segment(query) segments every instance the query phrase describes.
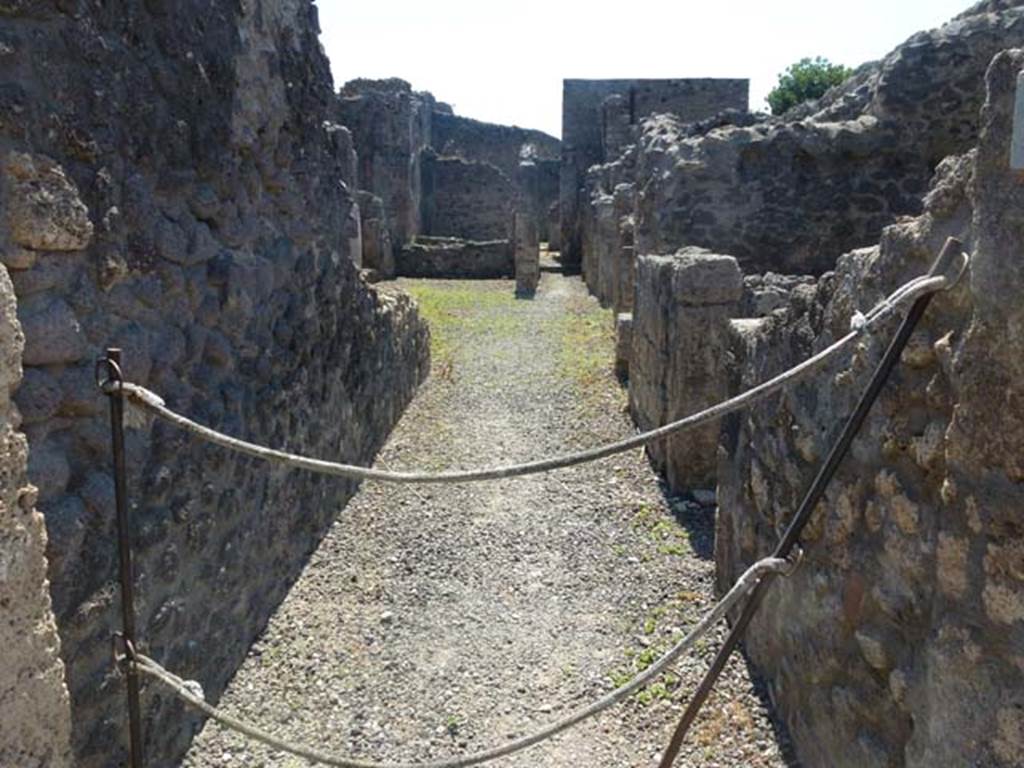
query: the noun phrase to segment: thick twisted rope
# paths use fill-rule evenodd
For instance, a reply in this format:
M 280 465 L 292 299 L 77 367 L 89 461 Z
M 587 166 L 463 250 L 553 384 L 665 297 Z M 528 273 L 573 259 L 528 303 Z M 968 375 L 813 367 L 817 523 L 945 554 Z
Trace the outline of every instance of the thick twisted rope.
M 502 479 L 550 471 L 594 461 L 639 447 L 681 431 L 691 429 L 715 420 L 762 400 L 814 371 L 903 304 L 912 301 L 925 294 L 946 289 L 954 282 L 945 276 L 919 276 L 902 286 L 865 315 L 856 315 L 850 332 L 818 353 L 777 376 L 727 400 L 673 422 L 620 441 L 565 455 L 510 465 L 471 470 L 459 470 L 435 473 L 416 471 L 390 471 L 321 460 L 262 446 L 229 436 L 197 423 L 169 409 L 158 395 L 139 385 L 127 382 L 109 382 L 106 386 L 110 392 L 120 392 L 127 401 L 210 443 L 260 459 L 319 473 L 356 479 L 401 483 L 448 483 Z
M 338 768 L 464 768 L 486 762 L 518 752 L 544 741 L 621 702 L 653 681 L 679 657 L 686 652 L 720 620 L 767 575 L 789 574 L 794 566 L 788 560 L 768 557 L 757 562 L 745 571 L 730 590 L 694 628 L 665 654 L 626 684 L 603 696 L 589 706 L 576 710 L 565 717 L 530 734 L 498 747 L 451 759 L 413 763 L 381 763 L 334 755 L 278 737 L 228 714 L 206 702 L 197 683 L 178 677 L 147 656 L 136 653 L 134 662 L 138 671 L 151 677 L 168 687 L 177 697 L 227 727 L 274 749 Z

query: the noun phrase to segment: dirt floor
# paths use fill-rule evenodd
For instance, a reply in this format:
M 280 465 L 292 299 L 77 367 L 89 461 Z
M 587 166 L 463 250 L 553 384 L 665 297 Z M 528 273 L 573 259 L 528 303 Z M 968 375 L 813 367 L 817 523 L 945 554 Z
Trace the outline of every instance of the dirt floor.
M 601 462 L 545 475 L 485 484 L 417 487 L 366 484 L 337 519 L 219 704 L 281 736 L 331 751 L 379 761 L 420 761 L 477 751 L 525 734 L 625 682 L 680 636 L 713 603 L 713 507 L 667 496 L 639 450 Z M 443 469 L 519 461 L 606 442 L 633 433 L 623 389 L 612 373 L 612 316 L 589 297 L 579 279 L 546 271 L 535 299 L 514 299 L 512 281 L 398 281 L 417 297 L 432 328 L 433 371 L 378 458 L 377 467 Z M 503 766 L 577 768 L 655 766 L 686 701 L 715 651 L 721 629 L 669 674 L 627 702 L 542 745 L 496 763 Z M 734 657 L 682 753 L 678 766 L 785 766 L 787 750 L 742 657 Z M 186 766 L 303 766 L 306 762 L 262 747 L 214 724 L 206 725 L 185 761 Z

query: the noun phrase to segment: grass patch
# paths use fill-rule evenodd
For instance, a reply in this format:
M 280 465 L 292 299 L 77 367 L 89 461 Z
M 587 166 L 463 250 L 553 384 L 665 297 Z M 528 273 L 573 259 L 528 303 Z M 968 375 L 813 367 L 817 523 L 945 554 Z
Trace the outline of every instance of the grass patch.
M 560 337 L 558 367 L 560 375 L 574 383 L 584 394 L 592 392 L 605 381 L 613 379 L 615 334 L 613 311 L 601 308 L 595 301 L 582 297 L 575 297 L 570 301 L 566 312 L 560 319 L 557 331 Z
M 672 518 L 659 510 L 641 502 L 634 514 L 632 525 L 634 531 L 642 531 L 647 533 L 660 554 L 681 557 L 688 556 L 692 551 L 688 533 Z
M 681 590 L 648 611 L 637 626 L 633 624 L 632 633 L 642 635 L 641 648 L 630 647 L 624 651 L 625 661 L 608 675 L 614 687 L 620 687 L 648 668 L 683 636 L 675 626 L 703 602 L 703 594 L 692 590 Z M 692 553 L 687 533 L 669 516 L 654 506 L 642 502 L 636 506 L 631 524 L 632 529 L 649 540 L 650 550 L 663 556 L 684 557 Z M 666 671 L 656 680 L 635 694 L 633 700 L 642 706 L 675 698 L 680 684 L 679 676 Z M 702 638 L 695 643 L 695 652 L 702 655 L 708 647 L 708 639 Z M 650 558 L 641 553 L 641 560 Z
M 517 302 L 513 293 L 506 285 L 498 287 L 478 282 L 442 282 L 434 280 L 408 280 L 402 282 L 402 288 L 412 295 L 417 302 L 420 314 L 430 326 L 432 367 L 436 375 L 443 377 L 453 373 L 458 360 L 460 348 L 474 337 L 484 336 L 491 340 L 500 340 L 525 331 L 529 321 L 525 314 L 522 302 Z

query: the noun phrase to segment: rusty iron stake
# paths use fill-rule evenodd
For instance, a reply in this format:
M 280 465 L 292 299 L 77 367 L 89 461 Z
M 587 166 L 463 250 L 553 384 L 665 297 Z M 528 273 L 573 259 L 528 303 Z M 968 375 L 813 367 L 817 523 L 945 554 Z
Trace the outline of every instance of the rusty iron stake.
M 119 390 L 107 389 L 110 404 L 111 430 L 116 508 L 116 522 L 118 542 L 122 621 L 121 639 L 125 649 L 125 663 L 123 668 L 126 681 L 129 725 L 131 768 L 143 768 L 139 677 L 134 665 L 135 641 L 134 580 L 132 561 L 132 531 L 128 508 L 124 437 L 124 400 Z M 98 364 L 106 367 L 109 383 L 123 381 L 121 367 L 121 348 L 108 348 Z
M 773 557 L 788 558 L 799 543 L 800 537 L 829 484 L 901 356 L 902 352 L 931 301 L 934 293 L 928 293 L 915 301 L 891 342 L 865 390 L 805 496 L 799 508 L 775 550 Z M 690 701 L 659 764 L 659 768 L 672 768 L 687 733 L 729 659 L 753 618 L 774 574 L 770 574 L 758 583 Z M 946 242 L 930 271 L 931 276 L 949 274 L 951 264 L 963 251 L 963 244 L 952 236 Z

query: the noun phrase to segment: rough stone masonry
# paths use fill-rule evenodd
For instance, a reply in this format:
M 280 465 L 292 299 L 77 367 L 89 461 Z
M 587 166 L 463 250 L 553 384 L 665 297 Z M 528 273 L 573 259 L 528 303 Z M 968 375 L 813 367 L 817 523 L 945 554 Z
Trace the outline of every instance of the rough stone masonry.
M 925 268 L 947 234 L 963 237 L 974 257 L 963 287 L 936 301 L 810 531 L 802 570 L 774 588 L 746 643 L 807 766 L 1020 765 L 1024 747 L 1024 473 L 1021 177 L 1008 168 L 1014 82 L 1024 67 L 1024 7 L 1007 0 L 983 1 L 938 30 L 920 33 L 819 100 L 778 119 L 746 114 L 746 80 L 565 81 L 564 145 L 540 133 L 470 121 L 400 80 L 350 82 L 336 95 L 317 37 L 316 7 L 307 0 L 115 0 L 101 4 L 39 0 L 0 3 L 0 645 L 0 766 L 104 766 L 124 763 L 123 684 L 111 670 L 110 639 L 118 617 L 107 406 L 93 383 L 92 362 L 108 343 L 125 347 L 126 374 L 206 424 L 263 443 L 356 463 L 368 463 L 428 369 L 427 331 L 405 294 L 366 285 L 356 266 L 390 276 L 405 257 L 421 268 L 514 270 L 521 294 L 537 286 L 536 244 L 558 215 L 560 241 L 595 295 L 618 312 L 620 371 L 628 372 L 633 418 L 651 427 L 761 381 L 844 333 L 853 314 Z M 217 696 L 355 485 L 266 467 L 192 442 L 162 425 L 148 423 L 128 433 L 142 649 Z M 824 376 L 722 425 L 651 449 L 677 491 L 718 483 L 717 559 L 722 587 L 772 547 L 883 345 L 880 334 Z M 147 754 L 155 764 L 174 764 L 199 722 L 178 703 L 147 689 L 143 699 Z
M 948 235 L 961 237 L 973 258 L 958 289 L 935 300 L 804 537 L 805 561 L 795 575 L 773 585 L 745 640 L 748 658 L 765 673 L 803 764 L 814 766 L 1020 766 L 1024 755 L 1024 528 L 1020 523 L 1024 427 L 1022 423 L 1022 178 L 1009 166 L 1015 86 L 1024 65 L 1024 8 L 1015 2 L 981 2 L 937 30 L 920 33 L 819 100 L 778 118 L 727 113 L 699 123 L 653 114 L 629 137 L 620 113 L 629 104 L 620 98 L 603 101 L 604 144 L 620 155 L 586 171 L 582 208 L 583 267 L 588 286 L 607 303 L 614 300 L 623 244 L 635 237 L 633 312 L 619 316 L 621 367 L 628 368 L 631 405 L 638 424 L 650 427 L 749 388 L 805 359 L 848 331 L 852 317 L 928 267 Z M 734 416 L 699 439 L 652 447 L 650 454 L 676 491 L 718 482 L 716 557 L 722 590 L 749 564 L 772 551 L 895 327 L 865 337 L 849 357 L 774 399 Z M 634 208 L 625 214 L 613 205 L 632 186 Z M 712 278 L 729 265 L 728 293 Z
M 56 624 L 53 616 L 46 570 L 46 533 L 43 517 L 36 507 L 37 492 L 27 479 L 27 442 L 19 427 L 20 416 L 10 397 L 21 380 L 24 336 L 17 319 L 14 289 L 6 269 L 0 265 L 0 448 L 0 608 L 4 612 L 0 627 L 0 646 L 3 650 L 0 675 L 0 765 L 27 768 L 64 768 L 71 765 L 70 705 Z
M 455 277 L 469 275 L 498 277 L 502 272 L 482 274 L 477 243 L 504 240 L 512 261 L 512 216 L 516 213 L 532 217 L 543 240 L 549 235 L 548 213 L 558 196 L 560 141 L 541 132 L 480 122 L 458 115 L 428 92 L 417 92 L 405 81 L 395 78 L 384 80 L 353 80 L 341 87 L 337 118 L 352 128 L 352 146 L 357 159 L 352 183 L 360 186 L 360 194 L 375 210 L 369 221 L 363 213 L 363 225 L 371 230 L 370 238 L 363 237 L 363 265 L 375 269 L 381 277 L 429 275 Z M 464 240 L 464 245 L 442 252 L 415 242 L 422 237 Z M 380 254 L 384 243 L 378 231 L 383 225 L 395 259 Z M 471 260 L 460 264 L 459 253 L 465 253 Z
M 12 617 L 34 627 L 17 645 L 1 628 L 0 682 L 24 673 L 39 692 L 36 714 L 53 722 L 49 743 L 18 723 L 34 711 L 15 700 L 24 689 L 0 684 L 0 743 L 55 766 L 65 752 L 60 675 L 38 548 L 44 543 L 73 725 L 74 765 L 85 767 L 124 764 L 124 683 L 111 671 L 111 633 L 119 626 L 107 403 L 93 382 L 93 361 L 106 345 L 122 345 L 127 377 L 159 392 L 170 406 L 218 429 L 269 445 L 356 463 L 368 463 L 428 369 L 427 331 L 408 296 L 371 289 L 354 266 L 358 230 L 351 133 L 337 125 L 337 97 L 319 41 L 315 6 L 306 0 L 174 3 L 130 0 L 93 4 L 42 1 L 0 4 L 0 259 L 9 272 L 25 345 L 13 341 L 13 297 L 1 279 L 4 399 L 25 370 L 10 410 L 3 403 L 4 481 L 0 493 L 0 596 L 13 591 Z M 129 431 L 127 449 L 135 534 L 138 625 L 146 652 L 185 676 L 200 679 L 216 698 L 325 530 L 355 490 L 354 484 L 277 470 L 199 445 L 159 423 Z M 144 691 L 146 752 L 152 765 L 174 764 L 200 721 L 168 697 Z M 28 478 L 37 489 L 46 537 L 21 470 L 28 441 Z M 8 559 L 11 542 L 25 543 L 16 559 Z
M 1020 765 L 1024 751 L 1024 467 L 1024 353 L 1021 252 L 1024 181 L 1008 166 L 1016 76 L 1024 67 L 1024 50 L 998 53 L 989 66 L 978 148 L 943 161 L 925 201 L 923 215 L 887 227 L 879 245 L 842 256 L 836 269 L 762 321 L 736 324 L 733 346 L 735 383 L 739 389 L 786 367 L 842 334 L 854 309 L 867 307 L 889 288 L 924 270 L 948 234 L 962 238 L 974 257 L 960 288 L 935 300 L 805 537 L 805 563 L 796 575 L 773 586 L 745 641 L 750 658 L 771 678 L 775 700 L 807 765 L 846 766 Z M 834 435 L 837 415 L 848 412 L 887 339 L 881 334 L 867 339 L 845 363 L 734 420 L 724 429 L 720 463 L 716 554 L 723 586 L 749 563 L 770 550 Z

